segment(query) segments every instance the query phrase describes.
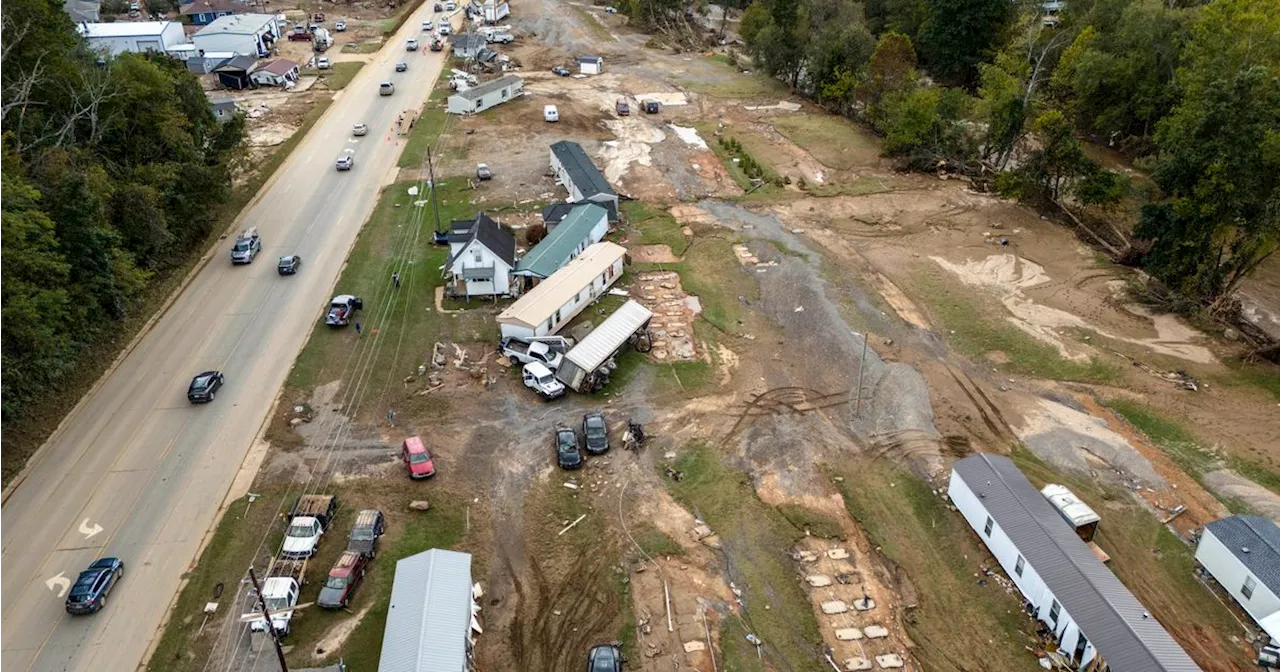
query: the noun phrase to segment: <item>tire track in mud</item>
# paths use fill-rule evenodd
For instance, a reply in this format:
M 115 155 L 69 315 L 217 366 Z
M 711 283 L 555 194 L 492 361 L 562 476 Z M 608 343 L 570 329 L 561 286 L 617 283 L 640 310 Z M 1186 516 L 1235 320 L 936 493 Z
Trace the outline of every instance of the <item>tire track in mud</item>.
M 575 567 L 568 572 L 564 579 L 553 586 L 537 559 L 529 558 L 529 569 L 535 589 L 532 595 L 525 590 L 508 558 L 504 558 L 504 567 L 512 574 L 517 593 L 516 615 L 510 627 L 511 650 L 520 670 L 551 672 L 576 668 L 592 644 L 613 640 L 609 627 L 621 606 L 616 594 L 607 585 L 609 564 L 599 561 L 582 571 Z
M 751 418 L 785 415 L 803 415 L 823 409 L 849 404 L 851 392 L 824 393 L 810 388 L 794 386 L 787 386 L 768 390 L 748 400 L 737 414 L 737 420 L 723 438 L 722 443 L 731 440 Z

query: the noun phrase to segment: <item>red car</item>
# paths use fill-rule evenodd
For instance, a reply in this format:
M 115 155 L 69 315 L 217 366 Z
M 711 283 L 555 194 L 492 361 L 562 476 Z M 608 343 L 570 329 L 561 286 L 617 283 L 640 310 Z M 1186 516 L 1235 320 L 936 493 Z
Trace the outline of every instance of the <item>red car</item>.
M 329 573 L 327 580 L 316 601 L 317 606 L 328 609 L 342 609 L 348 606 L 356 589 L 364 576 L 368 559 L 357 551 L 344 551 Z
M 412 479 L 421 479 L 435 475 L 435 468 L 431 454 L 420 437 L 414 436 L 404 440 L 401 456 Z

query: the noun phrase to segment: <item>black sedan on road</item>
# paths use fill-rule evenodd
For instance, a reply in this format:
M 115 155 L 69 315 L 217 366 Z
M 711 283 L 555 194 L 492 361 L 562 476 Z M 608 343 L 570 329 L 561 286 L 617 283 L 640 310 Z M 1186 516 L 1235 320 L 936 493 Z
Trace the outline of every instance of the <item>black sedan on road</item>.
M 224 375 L 218 371 L 206 371 L 195 376 L 190 384 L 187 395 L 190 403 L 205 403 L 213 401 L 217 390 L 224 384 Z
M 119 558 L 109 557 L 97 560 L 78 576 L 67 596 L 65 606 L 67 613 L 75 615 L 96 613 L 106 606 L 107 597 L 114 586 L 122 576 L 124 564 Z
M 587 412 L 583 418 L 583 431 L 587 452 L 594 455 L 598 455 L 607 452 L 609 448 L 607 427 L 603 415 L 599 412 Z
M 567 427 L 561 426 L 556 428 L 554 439 L 558 465 L 563 469 L 577 469 L 583 465 L 583 457 L 574 429 Z
M 302 263 L 301 257 L 296 255 L 281 256 L 278 261 L 278 271 L 279 275 L 291 275 L 296 273 L 299 269 Z

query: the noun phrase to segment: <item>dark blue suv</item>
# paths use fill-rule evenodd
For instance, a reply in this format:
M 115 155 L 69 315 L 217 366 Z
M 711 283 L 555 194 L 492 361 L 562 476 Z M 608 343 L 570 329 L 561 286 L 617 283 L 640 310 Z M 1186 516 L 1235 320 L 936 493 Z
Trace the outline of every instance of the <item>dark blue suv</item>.
M 107 596 L 123 574 L 123 562 L 117 558 L 103 558 L 96 561 L 80 574 L 71 588 L 66 600 L 66 611 L 73 615 L 94 613 L 105 607 Z

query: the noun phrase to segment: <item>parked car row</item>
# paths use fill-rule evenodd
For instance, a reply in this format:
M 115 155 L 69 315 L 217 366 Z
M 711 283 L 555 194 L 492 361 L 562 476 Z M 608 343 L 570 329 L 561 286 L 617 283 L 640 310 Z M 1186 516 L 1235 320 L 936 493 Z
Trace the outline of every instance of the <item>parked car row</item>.
M 581 425 L 581 435 L 575 429 L 565 425 L 557 425 L 553 433 L 553 443 L 558 467 L 568 470 L 580 468 L 584 464 L 585 454 L 601 455 L 609 451 L 608 427 L 602 413 L 593 411 L 584 414 Z

